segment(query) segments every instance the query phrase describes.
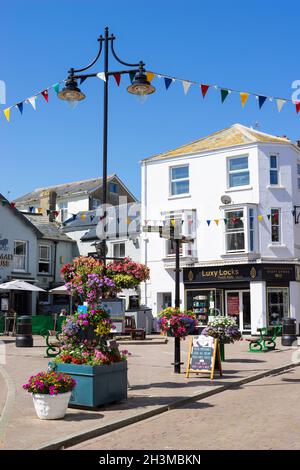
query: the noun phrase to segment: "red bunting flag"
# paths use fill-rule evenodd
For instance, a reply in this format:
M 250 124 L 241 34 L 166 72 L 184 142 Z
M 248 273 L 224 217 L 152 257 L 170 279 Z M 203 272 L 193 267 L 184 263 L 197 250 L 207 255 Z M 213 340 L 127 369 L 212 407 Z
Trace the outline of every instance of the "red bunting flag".
M 120 85 L 121 75 L 120 73 L 114 73 L 113 75 L 115 79 L 118 86 Z
M 201 90 L 203 98 L 204 98 L 209 88 L 209 85 L 201 84 Z
M 12 202 L 10 204 L 12 208 L 15 208 L 15 204 L 16 203 Z
M 48 90 L 45 90 L 41 92 L 42 95 L 47 102 L 48 102 L 48 98 L 49 98 L 48 94 Z
M 300 109 L 300 101 L 296 101 L 295 103 L 297 115 L 299 113 Z

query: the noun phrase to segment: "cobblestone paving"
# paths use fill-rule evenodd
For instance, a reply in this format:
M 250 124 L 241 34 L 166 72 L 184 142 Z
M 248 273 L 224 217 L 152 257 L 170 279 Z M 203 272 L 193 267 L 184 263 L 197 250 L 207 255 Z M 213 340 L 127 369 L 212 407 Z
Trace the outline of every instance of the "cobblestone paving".
M 186 449 L 254 449 L 258 450 L 283 449 L 300 450 L 300 411 L 299 402 L 300 380 L 300 368 L 298 367 L 288 372 L 247 384 L 240 388 L 230 390 L 158 416 L 114 432 L 102 437 L 74 446 L 73 449 L 137 449 L 148 450 L 163 449 L 167 450 Z

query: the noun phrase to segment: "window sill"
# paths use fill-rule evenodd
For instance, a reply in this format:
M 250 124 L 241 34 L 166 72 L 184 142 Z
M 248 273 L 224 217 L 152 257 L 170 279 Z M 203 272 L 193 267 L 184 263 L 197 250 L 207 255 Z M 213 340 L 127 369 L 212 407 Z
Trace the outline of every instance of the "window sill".
M 267 185 L 266 188 L 269 189 L 286 189 L 285 186 L 279 185 Z
M 225 190 L 225 193 L 235 192 L 237 191 L 241 191 L 252 190 L 253 188 L 253 186 L 251 185 L 246 185 L 248 186 L 244 185 L 246 186 L 241 186 L 237 187 L 229 188 Z
M 287 248 L 287 245 L 285 244 L 279 244 L 281 243 L 275 244 L 276 243 L 272 244 L 273 243 L 269 244 L 268 243 L 268 248 Z
M 37 273 L 37 276 L 45 276 L 43 277 L 48 276 L 48 277 L 51 276 L 53 275 L 50 273 Z
M 181 195 L 176 195 L 170 196 L 169 195 L 168 200 L 179 199 L 186 198 L 190 198 L 191 196 L 191 194 L 179 194 Z

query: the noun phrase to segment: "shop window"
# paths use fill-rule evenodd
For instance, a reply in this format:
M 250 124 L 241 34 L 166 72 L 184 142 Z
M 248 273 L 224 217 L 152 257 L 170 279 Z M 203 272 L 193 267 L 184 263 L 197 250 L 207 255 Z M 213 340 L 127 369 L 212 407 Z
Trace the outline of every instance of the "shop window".
M 39 247 L 39 257 L 38 272 L 41 274 L 50 274 L 51 270 L 51 247 L 46 245 L 42 245 L 40 246 Z
M 188 194 L 189 192 L 189 166 L 187 165 L 182 165 L 184 166 L 180 166 L 172 167 L 170 169 L 170 195 L 172 196 L 184 194 Z
M 289 295 L 288 288 L 268 288 L 267 292 L 268 302 L 268 315 L 269 325 L 273 325 L 280 324 L 283 318 L 289 316 Z
M 15 240 L 14 243 L 13 265 L 13 270 L 19 272 L 27 272 L 28 249 L 27 244 L 28 246 L 28 241 L 23 241 Z
M 116 258 L 124 258 L 125 256 L 125 243 L 116 243 L 114 244 L 113 245 L 113 257 Z
M 226 252 L 234 252 L 245 251 L 245 240 L 244 225 L 243 216 L 244 212 L 241 208 L 240 210 L 228 211 L 225 212 L 226 227 L 225 231 L 226 243 Z
M 276 208 L 272 209 L 271 210 L 271 239 L 272 243 L 280 243 L 281 241 L 281 226 L 280 228 L 281 223 L 280 218 L 281 218 L 280 209 L 274 209 Z
M 231 188 L 236 187 L 245 186 L 250 184 L 250 175 L 248 165 L 248 156 L 242 156 L 240 157 L 229 158 L 228 165 L 228 187 Z
M 270 185 L 278 185 L 279 181 L 278 174 L 278 157 L 275 155 L 271 155 L 270 158 Z
M 210 315 L 222 314 L 223 310 L 222 299 L 223 299 L 222 290 L 215 289 L 207 290 L 187 290 L 187 309 L 193 311 L 197 318 L 199 325 L 206 325 L 209 319 Z

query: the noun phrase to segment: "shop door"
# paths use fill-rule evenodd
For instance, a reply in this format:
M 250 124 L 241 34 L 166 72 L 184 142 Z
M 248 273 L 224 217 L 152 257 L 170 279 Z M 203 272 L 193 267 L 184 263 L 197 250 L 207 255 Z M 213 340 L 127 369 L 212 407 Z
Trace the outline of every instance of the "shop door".
M 250 291 L 228 291 L 225 293 L 226 301 L 226 315 L 231 316 L 235 318 L 239 327 L 240 331 L 245 332 L 251 331 L 251 321 L 250 298 Z

